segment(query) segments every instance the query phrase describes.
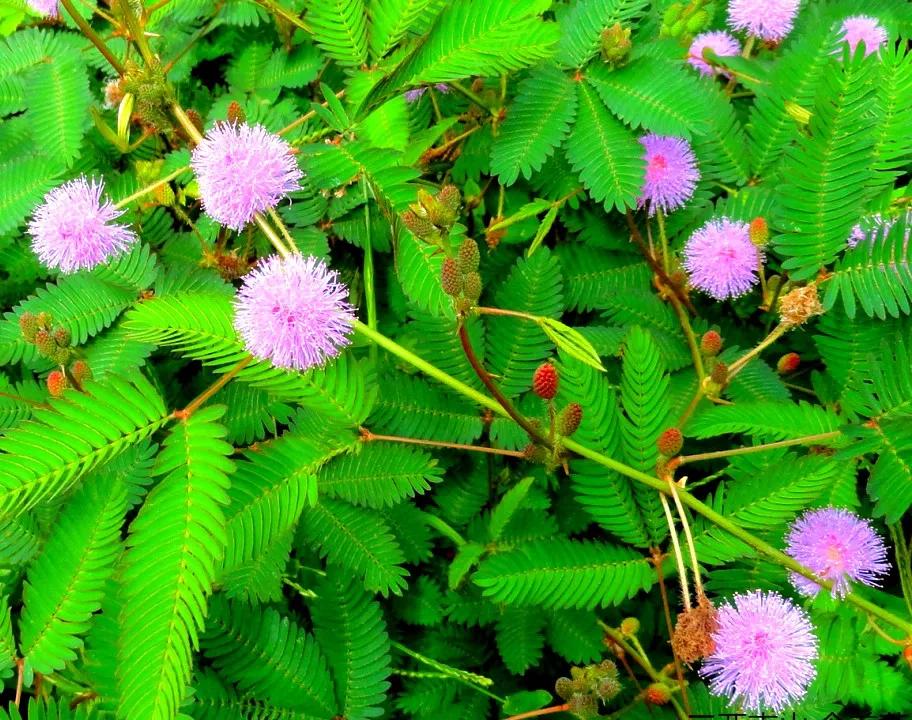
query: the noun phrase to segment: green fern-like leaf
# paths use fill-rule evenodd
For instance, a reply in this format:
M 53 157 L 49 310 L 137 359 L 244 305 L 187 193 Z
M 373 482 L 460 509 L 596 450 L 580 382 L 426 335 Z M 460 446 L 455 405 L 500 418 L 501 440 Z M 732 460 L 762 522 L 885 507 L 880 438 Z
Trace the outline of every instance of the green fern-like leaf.
M 703 98 L 705 86 L 680 66 L 649 57 L 643 57 L 619 70 L 609 71 L 606 66 L 594 65 L 588 69 L 586 76 L 588 82 L 595 87 L 606 106 L 617 116 L 633 127 L 642 127 L 657 133 L 689 137 L 708 122 L 707 105 Z M 659 76 L 662 82 L 651 81 Z
M 645 166 L 641 146 L 627 128 L 610 114 L 594 89 L 585 83 L 577 83 L 579 105 L 576 123 L 570 133 L 565 145 L 568 158 L 593 199 L 604 204 L 607 209 L 616 208 L 622 211 L 634 205 L 642 183 Z
M 547 355 L 552 343 L 536 324 L 516 318 L 495 317 L 488 324 L 486 356 L 492 372 L 496 374 L 501 388 L 507 396 L 512 397 L 530 388 L 535 368 Z M 499 307 L 552 318 L 558 318 L 563 305 L 562 284 L 559 261 L 546 247 L 529 257 L 520 259 L 496 293 L 496 299 Z
M 782 169 L 786 182 L 780 190 L 783 210 L 779 223 L 785 233 L 777 239 L 776 250 L 787 258 L 783 265 L 794 278 L 810 278 L 822 267 L 831 263 L 844 247 L 850 230 L 861 214 L 864 196 L 858 189 L 864 187 L 873 174 L 873 154 L 875 138 L 867 129 L 871 124 L 870 107 L 875 88 L 873 84 L 874 65 L 864 62 L 860 54 L 842 64 L 831 63 L 824 73 L 821 94 L 809 126 L 809 136 L 801 138 L 793 149 L 788 152 Z
M 83 474 L 152 434 L 168 421 L 168 414 L 155 389 L 141 376 L 137 375 L 130 382 L 114 377 L 103 383 L 86 383 L 86 393 L 68 391 L 62 398 L 50 400 L 50 408 L 35 408 L 33 418 L 6 432 L 0 440 L 0 517 L 17 517 L 37 505 L 59 496 L 72 486 Z
M 18 655 L 16 644 L 13 634 L 11 615 L 9 604 L 9 597 L 5 594 L 0 597 L 0 678 L 4 678 L 10 677 Z
M 399 72 L 403 85 L 450 82 L 475 75 L 498 75 L 532 65 L 552 54 L 558 38 L 557 25 L 542 21 L 538 16 L 550 6 L 549 0 L 519 0 L 509 3 L 492 3 L 485 0 L 456 0 L 448 4 L 424 42 Z
M 325 654 L 335 682 L 337 702 L 343 716 L 352 720 L 366 720 L 383 714 L 382 704 L 390 685 L 388 678 L 390 674 L 390 642 L 380 606 L 354 581 L 328 576 L 317 585 L 317 598 L 311 607 L 315 635 Z
M 375 442 L 364 445 L 359 451 L 345 454 L 328 463 L 317 473 L 318 491 L 330 497 L 340 498 L 356 505 L 379 508 L 395 504 L 408 497 L 423 493 L 430 489 L 431 483 L 440 481 L 440 470 L 429 454 L 410 446 Z
M 84 62 L 78 54 L 74 52 L 55 55 L 40 63 L 28 74 L 29 102 L 30 109 L 28 115 L 36 137 L 42 138 L 42 146 L 49 155 L 56 158 L 68 167 L 72 165 L 78 155 L 87 126 L 88 114 L 87 110 L 91 101 L 88 76 Z
M 54 186 L 63 169 L 61 164 L 50 157 L 43 155 L 25 155 L 0 164 L 0 236 L 7 234 L 19 226 L 38 204 L 46 192 Z
M 544 644 L 543 631 L 546 618 L 536 609 L 510 607 L 505 610 L 497 623 L 495 636 L 497 648 L 505 665 L 510 672 L 516 675 L 522 675 L 531 667 L 540 661 Z
M 804 402 L 796 403 L 748 403 L 742 402 L 734 405 L 716 406 L 694 418 L 687 426 L 687 434 L 699 438 L 706 438 L 732 433 L 744 433 L 766 441 L 773 441 L 831 432 L 839 428 L 841 421 L 832 410 Z
M 203 651 L 223 676 L 231 680 L 246 694 L 280 708 L 305 713 L 313 717 L 333 717 L 336 709 L 332 680 L 324 658 L 312 635 L 300 628 L 294 621 L 270 608 L 253 610 L 236 603 L 229 603 L 217 595 L 212 601 L 212 610 L 202 642 Z M 251 663 L 250 657 L 256 657 L 258 661 Z
M 146 500 L 140 512 L 131 525 L 122 580 L 124 607 L 121 617 L 120 662 L 118 669 L 120 692 L 119 714 L 128 720 L 163 720 L 174 717 L 183 699 L 192 672 L 192 654 L 205 621 L 207 600 L 226 542 L 223 508 L 227 501 L 228 476 L 234 467 L 226 457 L 233 449 L 222 440 L 225 430 L 217 421 L 225 408 L 215 406 L 202 409 L 178 423 L 166 440 L 158 459 L 158 472 L 164 477 Z
M 421 241 L 404 228 L 398 239 L 396 255 L 398 270 L 397 275 L 403 291 L 418 308 L 433 315 L 449 318 L 454 317 L 452 299 L 443 291 L 440 280 L 445 255 L 437 248 Z
M 93 612 L 100 608 L 105 584 L 113 571 L 115 561 L 120 553 L 120 531 L 127 508 L 127 497 L 125 486 L 119 483 L 103 484 L 97 481 L 84 484 L 73 496 L 55 522 L 53 530 L 41 553 L 29 569 L 23 593 L 23 609 L 19 625 L 21 652 L 29 669 L 46 674 L 59 670 L 75 659 Z
M 630 330 L 625 344 L 623 370 L 620 388 L 621 405 L 623 412 L 621 423 L 621 435 L 624 454 L 631 466 L 643 472 L 653 473 L 658 457 L 656 442 L 659 436 L 671 423 L 668 396 L 668 379 L 658 348 L 649 333 L 634 325 Z M 655 545 L 666 535 L 667 529 L 657 493 L 650 488 L 638 484 L 633 487 L 634 495 L 649 529 L 651 539 Z
M 181 354 L 199 360 L 219 373 L 226 373 L 249 356 L 239 341 L 232 323 L 233 312 L 230 298 L 222 294 L 194 293 L 178 293 L 143 302 L 124 318 L 124 327 L 134 339 L 174 348 Z M 361 365 L 344 355 L 327 367 L 302 374 L 289 372 L 273 367 L 269 362 L 251 362 L 237 375 L 237 379 L 264 390 L 277 399 L 298 402 L 336 422 L 348 426 L 357 426 L 367 415 L 375 397 L 375 390 L 367 389 Z
M 549 645 L 567 661 L 576 664 L 590 663 L 601 658 L 604 648 L 594 613 L 584 610 L 559 610 L 549 613 L 546 624 L 546 635 Z
M 550 539 L 531 544 L 509 552 L 492 556 L 483 562 L 473 579 L 483 590 L 483 594 L 494 601 L 517 606 L 537 606 L 547 608 L 591 608 L 618 604 L 652 585 L 654 574 L 649 562 L 631 549 L 597 543 L 555 539 Z
M 520 174 L 527 179 L 540 169 L 545 161 L 563 141 L 576 114 L 577 99 L 575 85 L 567 75 L 551 64 L 545 64 L 535 70 L 519 85 L 516 97 L 507 114 L 507 119 L 495 141 L 491 158 L 491 171 L 499 176 L 502 183 L 508 186 L 514 183 Z
M 368 6 L 371 14 L 371 23 L 369 31 L 369 43 L 372 55 L 376 59 L 381 58 L 398 43 L 415 24 L 422 15 L 430 15 L 434 5 L 433 0 L 369 0 Z
M 568 14 L 563 18 L 557 56 L 560 62 L 567 67 L 578 68 L 586 64 L 597 52 L 602 32 L 617 23 L 629 26 L 648 8 L 648 0 L 577 0 Z
M 361 508 L 335 500 L 324 500 L 302 515 L 298 533 L 299 540 L 316 548 L 332 563 L 357 574 L 363 578 L 365 589 L 379 592 L 385 596 L 390 593 L 401 594 L 406 584 L 405 577 L 409 574 L 402 566 L 404 556 L 384 518 L 377 512 L 367 508 Z
M 565 309 L 586 311 L 594 309 L 605 309 L 614 305 L 613 299 L 631 290 L 648 287 L 651 273 L 647 265 L 639 257 L 615 253 L 581 245 L 565 245 L 558 249 L 565 285 Z
M 255 604 L 278 602 L 282 598 L 283 580 L 293 546 L 294 532 L 290 529 L 271 539 L 256 556 L 244 562 L 232 565 L 220 575 L 219 582 L 226 596 L 233 600 L 241 600 Z
M 367 17 L 364 0 L 313 0 L 309 4 L 307 18 L 312 30 L 314 39 L 318 45 L 328 56 L 344 66 L 357 67 L 363 64 L 367 58 Z

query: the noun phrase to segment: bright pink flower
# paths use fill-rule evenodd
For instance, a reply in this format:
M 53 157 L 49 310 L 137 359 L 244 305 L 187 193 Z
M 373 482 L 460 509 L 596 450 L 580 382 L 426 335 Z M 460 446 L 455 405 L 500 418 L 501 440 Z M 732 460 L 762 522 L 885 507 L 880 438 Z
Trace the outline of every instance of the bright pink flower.
M 695 37 L 689 49 L 688 56 L 688 62 L 705 76 L 710 76 L 716 74 L 718 70 L 705 61 L 703 53 L 705 49 L 710 49 L 717 57 L 728 57 L 740 55 L 741 46 L 737 39 L 725 31 L 716 31 L 703 33 Z
M 683 138 L 653 134 L 647 134 L 639 139 L 645 150 L 646 169 L 644 183 L 638 202 L 639 207 L 648 204 L 651 215 L 659 208 L 666 213 L 681 207 L 692 197 L 700 177 L 694 154 L 688 142 Z
M 26 4 L 34 11 L 44 16 L 57 17 L 59 13 L 59 5 L 58 0 L 26 0 Z
M 880 50 L 887 42 L 889 38 L 888 33 L 878 20 L 872 17 L 863 15 L 857 15 L 845 19 L 840 27 L 843 33 L 841 40 L 848 44 L 853 55 L 860 41 L 864 43 L 866 57 Z
M 745 31 L 765 41 L 777 42 L 782 40 L 791 32 L 800 4 L 800 0 L 729 0 L 729 26 L 736 30 Z
M 692 285 L 718 300 L 724 300 L 742 295 L 748 292 L 759 280 L 758 270 L 762 256 L 760 250 L 750 239 L 749 224 L 723 217 L 711 220 L 691 235 L 684 248 L 685 267 Z

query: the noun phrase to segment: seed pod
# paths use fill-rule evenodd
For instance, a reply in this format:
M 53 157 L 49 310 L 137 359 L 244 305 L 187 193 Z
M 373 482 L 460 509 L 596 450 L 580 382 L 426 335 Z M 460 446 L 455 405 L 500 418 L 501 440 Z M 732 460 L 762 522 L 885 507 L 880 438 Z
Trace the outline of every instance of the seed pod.
M 456 260 L 448 257 L 444 261 L 441 271 L 441 284 L 444 292 L 453 297 L 459 296 L 462 288 L 462 278 Z
M 713 330 L 707 332 L 702 336 L 700 346 L 701 352 L 708 357 L 714 357 L 721 351 L 723 344 L 723 340 L 719 333 Z
M 63 372 L 59 370 L 52 370 L 47 377 L 47 386 L 50 394 L 55 397 L 60 397 L 63 393 L 67 386 L 66 378 Z
M 777 363 L 777 370 L 780 375 L 785 375 L 790 374 L 796 371 L 800 365 L 800 357 L 797 353 L 791 352 L 782 356 Z
M 480 252 L 477 242 L 471 238 L 466 238 L 459 248 L 458 259 L 460 270 L 464 273 L 473 272 L 478 270 L 480 263 Z
M 568 437 L 574 434 L 578 429 L 581 423 L 583 412 L 581 404 L 574 402 L 567 405 L 562 412 L 558 420 L 557 427 L 558 432 L 564 437 Z
M 681 451 L 683 444 L 683 437 L 681 432 L 676 426 L 665 430 L 658 438 L 656 444 L 659 451 L 664 457 L 672 457 L 676 455 Z
M 557 392 L 558 384 L 558 374 L 554 365 L 549 362 L 545 362 L 538 367 L 534 372 L 532 386 L 533 392 L 543 399 L 550 400 L 554 398 Z

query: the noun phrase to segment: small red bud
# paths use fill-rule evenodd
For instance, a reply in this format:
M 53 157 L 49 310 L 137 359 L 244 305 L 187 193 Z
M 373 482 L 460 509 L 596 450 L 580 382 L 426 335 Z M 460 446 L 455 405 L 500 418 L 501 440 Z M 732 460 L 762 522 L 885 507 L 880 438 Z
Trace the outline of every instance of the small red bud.
M 658 438 L 656 444 L 658 449 L 661 454 L 667 457 L 671 457 L 678 454 L 682 448 L 683 444 L 683 437 L 681 431 L 677 428 L 673 427 L 665 430 Z
M 581 423 L 583 412 L 581 404 L 574 402 L 567 405 L 560 415 L 558 422 L 558 431 L 563 437 L 568 437 L 575 433 Z
M 716 363 L 711 372 L 710 377 L 713 382 L 720 386 L 726 385 L 728 381 L 728 366 L 722 361 Z
M 765 219 L 758 216 L 751 221 L 749 228 L 749 236 L 752 243 L 759 247 L 764 247 L 767 243 L 769 239 L 769 228 Z
M 227 118 L 230 124 L 241 124 L 246 123 L 246 113 L 238 101 L 232 101 L 227 108 Z
M 708 357 L 714 357 L 721 351 L 723 342 L 722 338 L 718 332 L 712 330 L 707 332 L 702 336 L 700 344 L 701 352 Z
M 67 386 L 65 374 L 59 370 L 55 370 L 50 372 L 47 378 L 47 386 L 51 395 L 55 397 L 60 397 L 63 393 Z
M 71 367 L 71 372 L 75 380 L 80 384 L 92 379 L 92 373 L 88 363 L 84 360 L 76 360 Z
M 671 696 L 668 688 L 664 685 L 658 683 L 654 683 L 645 690 L 643 695 L 645 703 L 652 705 L 664 705 L 669 702 Z
M 903 657 L 912 670 L 912 645 L 907 645 L 903 651 Z
M 462 289 L 462 278 L 456 260 L 448 257 L 444 260 L 441 271 L 441 281 L 442 287 L 445 293 L 453 297 L 457 297 L 460 293 Z
M 544 399 L 549 400 L 554 398 L 557 392 L 558 384 L 558 375 L 555 366 L 549 362 L 545 362 L 538 367 L 534 374 L 532 388 L 536 395 Z
M 777 363 L 777 370 L 780 375 L 785 375 L 790 374 L 796 371 L 800 365 L 800 357 L 797 353 L 791 352 L 782 356 Z

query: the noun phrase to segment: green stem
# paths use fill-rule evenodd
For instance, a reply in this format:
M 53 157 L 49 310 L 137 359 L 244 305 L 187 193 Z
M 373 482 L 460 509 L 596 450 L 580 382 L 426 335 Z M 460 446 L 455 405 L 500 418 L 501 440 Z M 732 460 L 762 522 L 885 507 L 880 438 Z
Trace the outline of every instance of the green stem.
M 483 446 L 478 446 L 465 444 L 389 435 L 377 434 L 362 426 L 361 431 L 361 442 L 393 442 L 431 447 L 489 454 L 523 459 L 527 456 L 523 452 Z
M 132 39 L 136 45 L 147 66 L 151 67 L 155 65 L 157 61 L 145 35 L 145 32 L 133 10 L 129 0 L 118 0 L 118 5 L 121 11 Z
M 457 82 L 449 82 L 448 85 L 457 92 L 461 94 L 477 105 L 485 110 L 495 117 L 498 115 L 498 111 L 493 109 L 475 93 Z
M 122 208 L 131 202 L 152 192 L 173 180 L 182 174 L 190 170 L 190 166 L 183 166 L 168 175 L 122 199 L 113 205 L 116 208 Z
M 376 295 L 375 290 L 375 274 L 372 247 L 370 212 L 370 200 L 367 177 L 362 174 L 361 181 L 364 200 L 364 213 L 365 229 L 363 270 L 365 290 L 365 301 L 367 313 L 367 323 L 370 328 L 376 330 L 378 324 Z M 372 344 L 372 359 L 376 360 L 376 346 Z
M 702 382 L 705 376 L 705 370 L 702 357 L 696 337 L 691 325 L 686 311 L 677 296 L 672 293 L 667 296 L 674 309 L 686 338 L 698 380 L 698 392 L 701 392 Z
M 755 347 L 733 363 L 728 370 L 728 381 L 730 382 L 749 362 L 760 354 L 765 349 L 775 342 L 793 327 L 784 323 L 780 323 L 769 335 Z
M 269 208 L 268 213 L 270 218 L 281 233 L 291 253 L 294 254 L 299 252 L 294 239 L 283 221 L 274 208 Z
M 675 466 L 698 461 L 717 459 L 766 451 L 777 448 L 808 444 L 817 444 L 837 438 L 841 435 L 840 430 L 827 432 L 815 434 L 792 439 L 785 440 L 753 446 L 738 448 L 730 450 L 712 452 L 681 456 L 676 459 Z
M 663 268 L 666 274 L 670 273 L 670 255 L 666 231 L 665 227 L 664 214 L 661 208 L 657 208 L 656 215 L 662 251 L 663 264 Z
M 435 514 L 431 513 L 425 513 L 425 522 L 430 526 L 437 530 L 440 534 L 449 539 L 455 544 L 460 547 L 466 544 L 466 540 L 451 526 Z
M 90 40 L 116 72 L 122 77 L 125 72 L 124 67 L 107 46 L 105 42 L 95 32 L 86 20 L 78 13 L 70 0 L 59 0 L 86 38 Z
M 254 221 L 261 230 L 267 237 L 280 255 L 284 258 L 288 257 L 293 253 L 284 244 L 280 237 L 261 214 L 257 213 L 254 217 Z
M 509 310 L 483 306 L 476 306 L 472 308 L 472 312 L 479 314 L 486 315 L 512 317 L 523 319 L 539 324 L 541 323 L 541 317 L 518 311 Z
M 910 614 L 912 614 L 912 554 L 908 543 L 905 538 L 901 522 L 889 525 L 889 528 L 895 549 L 896 561 L 904 598 Z
M 782 552 L 745 530 L 681 488 L 677 493 L 683 504 L 763 555 L 784 567 L 829 589 L 833 583 L 816 576 L 813 572 Z M 509 414 L 497 402 L 434 366 L 392 340 L 369 328 L 359 321 L 354 321 L 354 330 L 364 338 L 378 345 L 424 373 L 484 407 L 503 417 Z M 571 438 L 563 438 L 561 444 L 567 450 L 651 488 L 666 494 L 670 492 L 665 482 L 578 443 Z M 912 637 L 912 622 L 903 619 L 851 592 L 846 598 L 847 602 L 862 611 L 881 619 Z

